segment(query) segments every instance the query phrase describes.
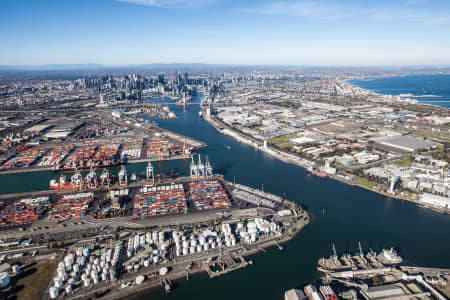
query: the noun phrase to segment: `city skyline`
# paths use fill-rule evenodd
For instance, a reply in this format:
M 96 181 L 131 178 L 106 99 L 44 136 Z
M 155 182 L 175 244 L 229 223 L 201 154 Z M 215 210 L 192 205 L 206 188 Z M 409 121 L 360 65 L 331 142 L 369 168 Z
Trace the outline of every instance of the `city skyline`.
M 336 1 L 313 0 L 301 1 L 279 1 L 171 0 L 116 0 L 80 1 L 3 1 L 0 21 L 3 46 L 0 52 L 0 65 L 23 65 L 74 64 L 134 65 L 158 63 L 177 63 L 293 65 L 337 66 L 410 65 L 450 65 L 450 3 L 443 1 L 422 0 L 380 1 L 370 4 L 358 0 Z

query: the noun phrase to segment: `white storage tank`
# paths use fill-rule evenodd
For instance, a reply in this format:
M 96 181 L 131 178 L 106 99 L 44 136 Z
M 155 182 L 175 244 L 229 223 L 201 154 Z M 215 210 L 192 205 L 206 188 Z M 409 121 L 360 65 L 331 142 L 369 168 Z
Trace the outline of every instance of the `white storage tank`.
M 72 291 L 72 287 L 70 284 L 66 286 L 65 290 L 67 294 L 71 293 Z
M 138 276 L 136 278 L 136 284 L 138 284 L 138 285 L 143 283 L 145 279 L 146 278 L 142 275 Z
M 10 281 L 9 276 L 7 272 L 1 272 L 0 275 L 0 288 L 4 288 L 9 285 Z
M 54 285 L 58 287 L 61 287 L 62 285 L 62 278 L 60 277 L 55 277 L 54 280 Z
M 90 279 L 88 278 L 84 280 L 84 286 L 87 287 L 90 285 Z
M 162 277 L 163 276 L 167 274 L 168 272 L 168 268 L 166 267 L 162 267 L 161 269 L 160 267 L 159 273 Z
M 49 290 L 50 299 L 51 298 L 53 299 L 58 297 L 59 296 L 59 292 L 58 288 L 55 287 L 51 287 Z

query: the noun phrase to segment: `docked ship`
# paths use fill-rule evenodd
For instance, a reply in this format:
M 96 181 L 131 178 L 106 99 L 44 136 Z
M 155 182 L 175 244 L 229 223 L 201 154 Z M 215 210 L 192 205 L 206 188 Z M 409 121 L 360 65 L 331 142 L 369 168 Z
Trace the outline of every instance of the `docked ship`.
M 316 268 L 320 271 L 325 273 L 334 272 L 347 270 L 351 270 L 352 266 L 348 264 L 343 265 L 338 258 L 335 247 L 334 243 L 332 247 L 333 253 L 330 257 L 326 258 L 320 258 L 318 262 L 318 267 Z
M 391 247 L 390 249 L 383 249 L 377 257 L 380 262 L 385 265 L 394 265 L 402 263 L 403 261 L 402 259 L 395 250 Z
M 327 178 L 328 176 L 327 174 L 318 170 L 313 167 L 310 167 L 306 170 L 313 175 L 314 175 L 321 178 Z
M 381 268 L 387 266 L 396 265 L 402 263 L 402 259 L 393 248 L 389 249 L 383 249 L 378 255 L 372 250 L 368 253 L 364 255 L 360 242 L 359 245 L 359 253 L 353 256 L 346 254 L 339 258 L 337 256 L 334 244 L 333 245 L 333 254 L 327 258 L 319 258 L 317 270 L 325 273 L 354 270 L 359 270 L 371 268 Z
M 66 176 L 62 175 L 59 178 L 59 180 L 54 179 L 50 180 L 50 189 L 69 189 L 73 188 L 72 182 L 71 182 L 68 180 L 67 180 Z

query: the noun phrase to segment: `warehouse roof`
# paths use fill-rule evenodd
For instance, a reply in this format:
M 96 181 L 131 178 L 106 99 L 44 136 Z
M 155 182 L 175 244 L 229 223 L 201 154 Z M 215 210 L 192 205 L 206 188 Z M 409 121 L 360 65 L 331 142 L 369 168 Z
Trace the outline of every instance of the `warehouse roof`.
M 287 300 L 302 300 L 307 299 L 307 298 L 304 293 L 300 290 L 296 289 L 292 289 L 285 292 L 285 296 L 284 299 Z
M 436 145 L 435 143 L 427 140 L 417 138 L 410 136 L 392 136 L 394 137 L 390 137 L 379 140 L 380 144 L 399 149 L 408 151 L 412 151 L 424 149 L 428 149 Z

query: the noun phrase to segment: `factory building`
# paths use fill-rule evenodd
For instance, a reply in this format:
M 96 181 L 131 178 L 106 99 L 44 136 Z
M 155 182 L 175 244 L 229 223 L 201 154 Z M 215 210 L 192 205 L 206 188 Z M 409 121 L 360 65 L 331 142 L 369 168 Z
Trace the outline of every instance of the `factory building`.
M 438 206 L 445 207 L 450 207 L 450 198 L 432 194 L 428 193 L 423 193 L 420 198 L 420 201 L 424 203 Z
M 412 152 L 419 150 L 426 150 L 431 148 L 435 146 L 436 144 L 432 142 L 410 136 L 394 136 L 390 137 L 384 138 L 378 141 L 379 144 L 385 146 L 396 149 L 400 151 Z

